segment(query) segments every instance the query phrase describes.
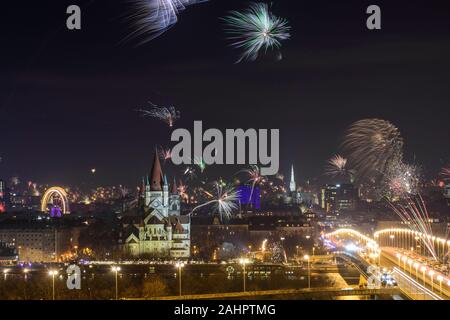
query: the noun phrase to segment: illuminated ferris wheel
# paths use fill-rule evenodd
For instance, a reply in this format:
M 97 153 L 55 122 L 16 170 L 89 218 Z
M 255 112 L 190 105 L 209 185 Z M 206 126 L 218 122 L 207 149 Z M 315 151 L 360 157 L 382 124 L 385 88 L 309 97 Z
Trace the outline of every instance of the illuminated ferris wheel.
M 64 214 L 70 214 L 69 203 L 67 193 L 63 188 L 59 187 L 52 187 L 47 189 L 42 198 L 41 203 L 41 211 L 49 213 L 51 217 L 60 217 Z

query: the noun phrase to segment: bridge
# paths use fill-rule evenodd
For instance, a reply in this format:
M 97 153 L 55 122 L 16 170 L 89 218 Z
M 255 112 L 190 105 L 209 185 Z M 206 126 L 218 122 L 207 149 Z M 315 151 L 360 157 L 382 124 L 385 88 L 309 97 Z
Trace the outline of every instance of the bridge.
M 375 289 L 361 288 L 352 286 L 344 289 L 330 288 L 293 289 L 279 290 L 253 291 L 207 294 L 172 296 L 167 296 L 150 298 L 146 300 L 207 300 L 238 299 L 260 299 L 272 297 L 282 298 L 283 297 L 287 297 L 296 299 L 319 300 L 330 299 L 334 297 L 353 296 L 387 296 L 400 294 L 400 290 L 397 288 L 379 288 Z M 136 299 L 139 300 L 145 300 L 147 299 Z
M 445 264 L 448 260 L 450 241 L 404 228 L 391 228 L 380 230 L 374 233 L 373 237 L 353 229 L 343 228 L 324 235 L 324 241 L 328 241 L 338 250 L 342 250 L 358 258 L 364 264 L 374 267 L 391 269 L 399 288 L 408 298 L 419 300 L 441 300 L 450 298 L 450 275 L 447 271 Z M 360 269 L 361 274 L 367 278 L 367 273 Z

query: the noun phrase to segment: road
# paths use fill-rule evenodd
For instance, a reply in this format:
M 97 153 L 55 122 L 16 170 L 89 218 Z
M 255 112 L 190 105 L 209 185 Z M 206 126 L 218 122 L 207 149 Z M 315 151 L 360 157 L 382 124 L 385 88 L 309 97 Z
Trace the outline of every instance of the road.
M 416 297 L 418 300 L 427 299 L 425 300 L 433 299 L 431 300 L 450 299 L 450 294 L 442 285 L 442 283 L 437 283 L 435 276 L 432 283 L 432 277 L 408 264 L 400 262 L 396 256 L 397 252 L 394 248 L 383 248 L 381 252 L 380 262 L 380 266 L 390 269 L 397 268 L 397 275 L 396 279 L 400 286 L 404 289 L 405 293 L 412 297 Z

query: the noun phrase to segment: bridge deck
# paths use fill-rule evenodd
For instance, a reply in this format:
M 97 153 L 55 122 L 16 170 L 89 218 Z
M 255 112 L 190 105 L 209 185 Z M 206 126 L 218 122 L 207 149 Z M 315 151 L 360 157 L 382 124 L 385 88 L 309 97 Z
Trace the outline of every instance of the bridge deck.
M 208 294 L 187 295 L 179 296 L 170 296 L 150 298 L 147 300 L 192 300 L 236 299 L 243 298 L 256 299 L 271 296 L 288 295 L 303 299 L 314 298 L 319 298 L 346 296 L 357 296 L 380 295 L 392 295 L 401 293 L 397 288 L 391 288 L 369 289 L 356 287 L 352 287 L 341 289 L 325 287 L 326 288 L 297 289 L 275 290 L 259 291 L 239 292 Z M 136 299 L 139 300 L 146 300 L 144 299 Z

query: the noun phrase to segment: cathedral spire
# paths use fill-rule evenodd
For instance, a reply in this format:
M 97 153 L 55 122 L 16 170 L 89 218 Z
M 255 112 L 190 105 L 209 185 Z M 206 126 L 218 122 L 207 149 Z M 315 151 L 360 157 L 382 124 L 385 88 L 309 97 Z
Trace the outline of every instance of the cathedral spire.
M 289 187 L 291 192 L 295 192 L 296 190 L 296 186 L 294 174 L 294 168 L 292 164 L 291 169 L 291 174 L 290 183 L 290 187 Z
M 151 174 L 151 183 L 150 187 L 151 191 L 162 191 L 162 180 L 163 180 L 161 167 L 159 158 L 157 150 L 155 148 L 155 152 L 153 164 Z

